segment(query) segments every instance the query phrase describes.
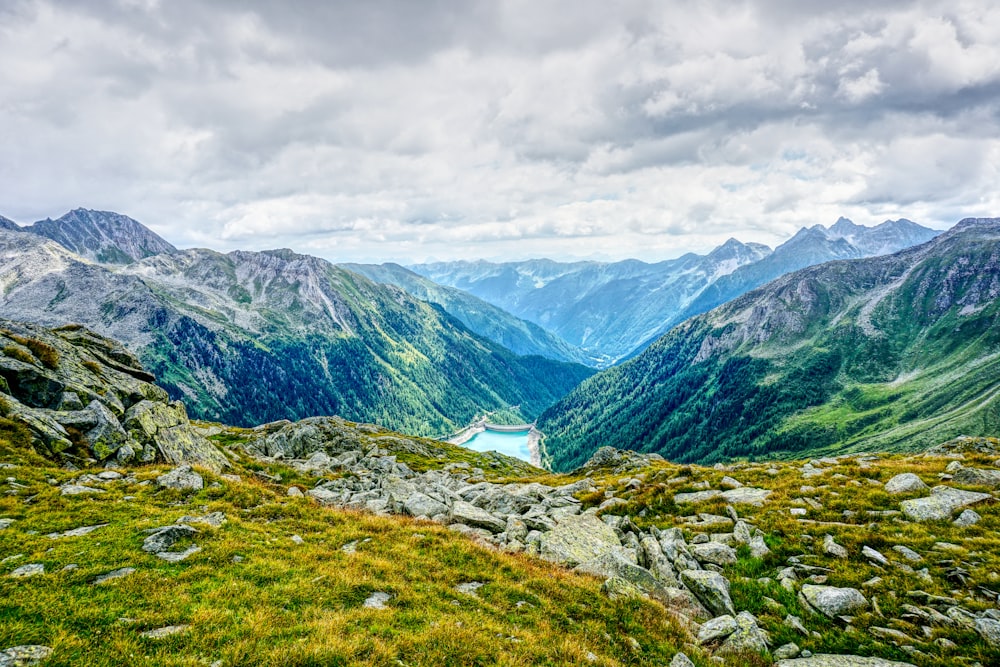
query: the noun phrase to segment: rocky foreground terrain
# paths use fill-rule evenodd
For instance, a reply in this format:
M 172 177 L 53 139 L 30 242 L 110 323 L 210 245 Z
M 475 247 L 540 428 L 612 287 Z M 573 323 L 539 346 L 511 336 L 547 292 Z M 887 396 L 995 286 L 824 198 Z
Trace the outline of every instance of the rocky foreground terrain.
M 0 421 L 0 665 L 489 664 L 878 666 L 1000 665 L 1000 550 L 997 538 L 1000 440 L 963 437 L 915 455 L 854 454 L 808 461 L 742 462 L 705 467 L 676 465 L 658 457 L 604 448 L 572 474 L 553 475 L 514 460 L 327 417 L 242 429 L 188 421 L 180 404 L 170 404 L 135 361 L 110 342 L 76 327 L 53 332 L 6 323 L 0 360 L 4 416 Z

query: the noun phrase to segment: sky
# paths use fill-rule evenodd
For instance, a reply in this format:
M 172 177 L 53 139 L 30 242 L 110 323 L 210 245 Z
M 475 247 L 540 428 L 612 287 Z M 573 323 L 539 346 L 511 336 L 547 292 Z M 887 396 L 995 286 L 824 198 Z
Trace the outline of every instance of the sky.
M 80 207 L 116 211 L 136 218 L 179 247 L 255 250 L 284 247 L 338 261 L 411 263 L 436 259 L 664 259 L 707 250 L 731 237 L 776 245 L 803 226 L 833 223 L 841 215 L 865 225 L 902 217 L 940 229 L 964 217 L 1000 216 L 1000 4 L 990 0 L 933 2 L 780 0 L 737 1 L 523 0 L 367 0 L 363 2 L 134 0 L 40 1 L 0 1 L 0 213 L 24 224 Z

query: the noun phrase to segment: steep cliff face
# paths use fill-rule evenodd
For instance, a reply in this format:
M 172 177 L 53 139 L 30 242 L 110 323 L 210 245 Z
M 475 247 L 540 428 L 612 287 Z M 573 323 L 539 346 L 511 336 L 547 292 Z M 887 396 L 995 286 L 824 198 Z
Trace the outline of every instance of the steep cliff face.
M 561 469 L 577 465 L 603 444 L 657 452 L 673 459 L 712 461 L 733 457 L 865 448 L 915 448 L 961 434 L 988 435 L 1000 428 L 1000 219 L 970 219 L 926 244 L 886 257 L 833 262 L 792 273 L 674 328 L 634 360 L 593 377 L 546 412 L 538 422 L 553 460 Z
M 154 377 L 143 369 L 137 358 L 119 344 L 76 324 L 55 329 L 0 319 L 0 410 L 4 419 L 24 426 L 36 451 L 67 463 L 91 460 L 120 463 L 163 461 L 174 463 L 188 462 L 219 470 L 227 465 L 225 457 L 191 427 L 183 403 L 169 401 L 167 392 L 153 383 Z

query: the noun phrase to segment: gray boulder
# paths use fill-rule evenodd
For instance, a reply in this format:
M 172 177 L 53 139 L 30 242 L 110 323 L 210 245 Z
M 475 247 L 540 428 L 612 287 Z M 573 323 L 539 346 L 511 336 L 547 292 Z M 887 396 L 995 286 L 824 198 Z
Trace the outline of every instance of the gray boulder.
M 38 664 L 49 658 L 53 652 L 52 648 L 41 645 L 21 645 L 8 648 L 0 651 L 0 667 L 30 667 Z
M 734 633 L 739 628 L 736 621 L 731 615 L 723 615 L 714 618 L 702 624 L 697 633 L 697 640 L 699 644 L 705 644 L 723 639 Z
M 458 500 L 454 502 L 449 512 L 452 523 L 459 523 L 474 527 L 483 528 L 491 532 L 496 533 L 502 532 L 506 527 L 506 520 L 498 518 L 485 510 L 464 501 Z
M 194 472 L 191 466 L 186 463 L 175 468 L 169 472 L 156 478 L 157 485 L 162 488 L 168 488 L 182 490 L 191 490 L 195 491 L 200 490 L 204 487 L 204 482 L 202 477 L 198 473 Z
M 144 539 L 142 550 L 151 553 L 165 552 L 178 541 L 183 538 L 192 537 L 200 532 L 196 528 L 183 524 L 174 524 L 153 529 L 154 532 Z
M 817 654 L 806 658 L 799 658 L 780 660 L 775 663 L 775 667 L 916 667 L 911 663 L 897 662 L 874 657 L 866 657 L 850 655 L 822 654 Z
M 899 506 L 906 517 L 915 521 L 948 520 L 955 511 L 970 506 L 992 501 L 994 497 L 987 493 L 970 492 L 945 486 L 937 486 L 932 489 L 930 496 L 903 501 Z
M 726 615 L 735 616 L 736 613 L 730 595 L 730 588 L 729 581 L 719 573 L 705 570 L 685 570 L 680 573 L 680 580 L 708 610 L 717 616 Z
M 974 625 L 974 630 L 993 648 L 1000 648 L 1000 621 L 986 617 L 976 618 Z
M 953 474 L 953 483 L 976 486 L 983 486 L 991 488 L 1000 488 L 1000 470 L 984 469 L 968 467 L 962 467 Z
M 885 484 L 884 489 L 887 493 L 896 494 L 925 491 L 929 488 L 916 474 L 910 473 L 904 473 L 896 475 Z
M 808 584 L 804 584 L 800 591 L 800 598 L 806 606 L 830 618 L 834 618 L 841 615 L 856 613 L 868 607 L 868 600 L 856 589 Z
M 593 560 L 622 546 L 621 542 L 613 528 L 609 526 L 592 514 L 567 517 L 552 529 L 542 535 L 539 547 L 539 555 L 547 560 L 573 566 Z
M 974 525 L 982 519 L 981 515 L 970 509 L 964 509 L 953 522 L 954 525 L 958 527 L 966 527 Z
M 692 545 L 690 550 L 697 560 L 702 563 L 711 563 L 719 566 L 723 566 L 737 562 L 737 555 L 734 549 L 724 544 L 709 541 L 707 543 Z
M 768 644 L 767 635 L 760 629 L 754 616 L 748 612 L 742 611 L 735 617 L 736 630 L 728 636 L 715 654 L 722 656 L 743 654 L 749 652 L 763 654 L 767 652 Z
M 418 492 L 414 492 L 403 501 L 403 509 L 405 513 L 415 517 L 422 516 L 430 518 L 439 514 L 444 514 L 448 512 L 448 507 L 443 503 L 425 494 Z

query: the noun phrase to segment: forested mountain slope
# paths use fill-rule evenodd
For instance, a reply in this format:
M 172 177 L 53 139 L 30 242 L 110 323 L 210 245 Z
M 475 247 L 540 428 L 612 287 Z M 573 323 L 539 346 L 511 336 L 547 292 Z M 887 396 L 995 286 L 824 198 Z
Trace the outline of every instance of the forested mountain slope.
M 397 264 L 387 263 L 381 265 L 361 264 L 341 264 L 342 267 L 360 274 L 378 283 L 395 285 L 421 300 L 437 304 L 475 333 L 521 355 L 537 355 L 556 360 L 594 365 L 595 361 L 577 348 L 534 323 L 518 318 L 504 310 L 462 290 L 438 284 Z
M 733 457 L 776 455 L 834 450 L 915 448 L 960 434 L 979 435 L 1000 431 L 1000 219 L 968 219 L 928 243 L 890 256 L 828 263 L 792 273 L 674 328 L 635 359 L 592 377 L 543 414 L 539 422 L 551 461 L 560 470 L 581 464 L 600 446 L 608 445 L 659 453 L 673 460 L 710 462 Z
M 160 254 L 115 270 L 87 262 L 55 243 L 23 231 L 0 231 L 0 315 L 53 326 L 76 322 L 123 341 L 175 398 L 186 398 L 194 417 L 242 425 L 328 414 L 377 423 L 415 434 L 440 435 L 458 427 L 483 411 L 515 404 L 530 419 L 592 372 L 588 368 L 535 357 L 521 357 L 475 335 L 439 308 L 417 300 L 399 289 L 380 285 L 319 259 L 286 251 L 217 253 L 206 249 Z

